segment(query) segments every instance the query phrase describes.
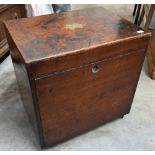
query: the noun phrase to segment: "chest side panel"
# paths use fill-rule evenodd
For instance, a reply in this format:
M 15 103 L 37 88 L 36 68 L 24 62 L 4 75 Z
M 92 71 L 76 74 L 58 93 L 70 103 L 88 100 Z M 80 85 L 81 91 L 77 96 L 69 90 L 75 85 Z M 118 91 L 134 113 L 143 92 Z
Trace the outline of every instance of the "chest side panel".
M 43 130 L 44 141 L 46 145 L 51 145 L 63 141 L 76 135 L 87 131 L 90 129 L 109 121 L 120 117 L 129 112 L 133 98 L 142 65 L 144 58 L 145 50 L 141 50 L 130 54 L 125 55 L 127 56 L 121 56 L 94 63 L 98 65 L 99 69 L 98 73 L 93 73 L 92 70 L 94 64 L 91 64 L 83 66 L 63 72 L 54 74 L 50 76 L 43 78 L 35 80 L 36 85 L 38 100 L 40 111 Z
M 13 41 L 8 33 L 6 33 L 7 35 L 9 46 L 11 56 L 14 68 L 17 81 L 20 95 L 25 109 L 29 117 L 29 119 L 37 135 L 40 140 L 41 145 L 43 146 L 42 139 L 41 134 L 42 136 L 41 130 L 39 118 L 39 111 L 37 111 L 36 106 L 34 99 L 34 89 L 35 91 L 34 85 L 34 81 L 30 80 L 29 77 L 26 67 L 20 54 L 20 53 L 16 47 Z

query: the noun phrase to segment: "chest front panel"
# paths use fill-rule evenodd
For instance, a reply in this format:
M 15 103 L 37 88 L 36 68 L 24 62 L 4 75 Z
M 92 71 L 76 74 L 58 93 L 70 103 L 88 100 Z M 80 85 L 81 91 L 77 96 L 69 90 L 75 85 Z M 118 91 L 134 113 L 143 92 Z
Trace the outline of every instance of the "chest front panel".
M 47 77 L 42 78 L 35 81 L 38 100 L 43 129 L 44 140 L 47 145 L 56 143 L 72 137 L 89 129 L 111 120 L 115 118 L 118 118 L 129 112 L 136 86 L 136 81 L 137 81 L 144 57 L 145 51 L 141 50 L 133 53 L 94 63 L 83 66 L 79 66 L 78 68 L 73 68 L 60 73 L 59 72 Z

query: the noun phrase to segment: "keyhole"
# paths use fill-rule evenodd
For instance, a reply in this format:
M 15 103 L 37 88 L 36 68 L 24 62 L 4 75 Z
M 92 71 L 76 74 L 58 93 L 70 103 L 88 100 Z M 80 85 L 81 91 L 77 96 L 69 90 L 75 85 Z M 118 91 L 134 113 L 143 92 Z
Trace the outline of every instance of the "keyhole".
M 100 70 L 99 65 L 94 65 L 92 68 L 92 72 L 95 73 L 96 73 Z

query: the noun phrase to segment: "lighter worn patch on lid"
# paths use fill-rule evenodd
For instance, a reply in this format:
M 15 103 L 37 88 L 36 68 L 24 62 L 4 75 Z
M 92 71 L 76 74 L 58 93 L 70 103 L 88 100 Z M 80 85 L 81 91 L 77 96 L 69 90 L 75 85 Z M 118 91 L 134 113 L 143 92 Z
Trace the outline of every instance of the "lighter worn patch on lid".
M 67 24 L 62 28 L 66 29 L 73 30 L 77 29 L 82 28 L 86 25 L 84 24 L 74 23 L 72 24 Z

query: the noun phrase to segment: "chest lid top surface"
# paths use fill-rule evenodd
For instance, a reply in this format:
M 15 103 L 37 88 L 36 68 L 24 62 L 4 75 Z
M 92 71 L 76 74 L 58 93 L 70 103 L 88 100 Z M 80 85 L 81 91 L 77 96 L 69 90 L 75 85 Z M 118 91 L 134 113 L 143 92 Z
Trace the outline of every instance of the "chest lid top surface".
M 105 9 L 100 7 L 96 7 L 98 8 L 93 8 L 81 10 L 72 11 L 59 14 L 51 15 L 45 15 L 36 17 L 26 18 L 16 20 L 12 20 L 5 22 L 5 27 L 15 44 L 22 56 L 26 64 L 31 64 L 35 62 L 44 61 L 48 59 L 53 59 L 59 57 L 65 56 L 78 51 L 85 50 L 93 48 L 100 46 L 107 46 L 113 43 L 121 42 L 122 40 L 127 39 L 131 40 L 133 38 L 148 38 L 149 34 L 147 33 L 137 33 L 140 29 L 139 27 L 128 21 L 122 18 L 117 16 Z M 110 50 L 109 50 L 105 52 L 110 52 Z

